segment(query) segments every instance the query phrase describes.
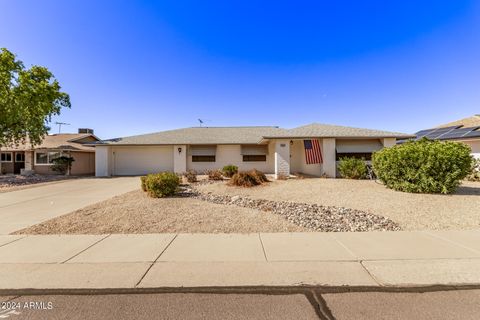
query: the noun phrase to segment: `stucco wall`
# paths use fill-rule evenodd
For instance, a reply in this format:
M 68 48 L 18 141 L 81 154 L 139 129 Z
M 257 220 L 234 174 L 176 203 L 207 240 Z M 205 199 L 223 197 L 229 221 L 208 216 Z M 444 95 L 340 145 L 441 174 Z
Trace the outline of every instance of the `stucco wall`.
M 216 162 L 192 162 L 192 155 L 187 155 L 187 170 L 193 169 L 199 173 L 201 173 L 207 170 L 221 169 L 223 166 L 231 164 L 238 166 L 240 171 L 250 170 L 255 168 L 266 173 L 274 173 L 274 152 L 275 152 L 273 143 L 270 143 L 268 147 L 268 153 L 265 162 L 243 162 L 243 158 L 241 154 L 241 145 L 217 145 L 216 152 Z
M 480 158 L 480 140 L 471 140 L 467 141 L 460 141 L 462 142 L 470 146 L 470 147 L 475 158 Z
M 306 164 L 306 160 L 303 140 L 293 140 L 292 139 L 293 143 L 290 147 L 291 161 L 291 171 L 293 174 L 297 173 L 301 173 L 310 175 L 315 176 L 321 176 L 323 173 L 323 164 Z M 322 157 L 324 157 L 323 146 L 323 140 L 319 138 L 320 145 L 322 149 Z

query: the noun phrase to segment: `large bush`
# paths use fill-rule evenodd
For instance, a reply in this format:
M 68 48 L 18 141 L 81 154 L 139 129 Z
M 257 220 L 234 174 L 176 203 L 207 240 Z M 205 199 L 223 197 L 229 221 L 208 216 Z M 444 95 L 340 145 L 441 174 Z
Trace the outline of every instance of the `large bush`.
M 460 183 L 469 173 L 472 167 L 472 158 L 470 155 L 470 149 L 467 145 L 460 143 L 448 141 L 434 141 L 425 139 L 417 141 L 410 141 L 403 144 L 380 150 L 373 155 L 373 164 L 374 170 L 377 176 L 386 186 L 395 190 L 418 193 L 443 193 L 445 194 L 454 192 Z
M 480 158 L 479 158 L 475 160 L 472 166 L 472 169 L 468 176 L 467 175 L 466 180 L 471 181 L 480 181 Z
M 67 156 L 61 156 L 53 159 L 53 163 L 51 167 L 52 170 L 61 174 L 70 174 L 71 168 L 74 161 L 75 161 L 73 157 Z
M 224 176 L 231 178 L 234 174 L 238 173 L 238 167 L 234 165 L 227 165 L 223 167 L 222 171 Z
M 345 157 L 340 159 L 338 166 L 339 172 L 342 178 L 355 179 L 365 179 L 367 175 L 367 166 L 365 161 L 366 160 L 352 157 Z
M 152 197 L 158 198 L 173 195 L 176 191 L 179 186 L 180 182 L 179 177 L 175 173 L 167 172 L 164 172 L 156 174 L 150 174 L 146 176 L 145 183 L 147 193 Z

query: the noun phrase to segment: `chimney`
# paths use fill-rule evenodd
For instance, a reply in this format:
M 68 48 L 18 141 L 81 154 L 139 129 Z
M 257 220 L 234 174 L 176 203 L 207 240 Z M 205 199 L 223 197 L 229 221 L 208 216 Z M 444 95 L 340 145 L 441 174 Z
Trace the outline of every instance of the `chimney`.
M 79 134 L 94 134 L 94 130 L 89 128 L 79 128 L 78 131 Z

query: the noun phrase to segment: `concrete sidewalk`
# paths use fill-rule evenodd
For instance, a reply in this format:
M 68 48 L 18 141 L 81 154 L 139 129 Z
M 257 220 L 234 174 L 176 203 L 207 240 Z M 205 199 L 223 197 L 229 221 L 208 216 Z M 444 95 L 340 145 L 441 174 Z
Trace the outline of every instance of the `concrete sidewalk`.
M 0 234 L 7 234 L 76 210 L 84 207 L 139 188 L 139 177 L 122 177 L 108 179 L 90 178 L 67 180 L 55 183 L 10 192 L 0 193 Z
M 50 289 L 195 287 L 324 285 L 329 286 L 412 286 L 480 284 L 480 230 L 465 231 L 389 232 L 347 233 L 288 233 L 266 234 L 177 234 L 109 235 L 0 236 L 0 289 Z

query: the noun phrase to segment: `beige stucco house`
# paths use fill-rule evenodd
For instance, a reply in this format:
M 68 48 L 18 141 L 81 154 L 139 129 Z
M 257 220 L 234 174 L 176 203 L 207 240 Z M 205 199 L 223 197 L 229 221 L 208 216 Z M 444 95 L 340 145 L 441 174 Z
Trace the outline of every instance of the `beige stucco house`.
M 70 173 L 72 175 L 93 175 L 95 172 L 95 149 L 90 144 L 100 140 L 93 134 L 92 129 L 79 129 L 79 133 L 67 133 L 46 135 L 40 145 L 32 146 L 28 143 L 7 147 L 0 148 L 0 157 L 2 173 L 7 174 L 12 173 L 16 174 L 25 173 L 48 174 L 57 174 L 51 168 L 53 163 L 53 159 L 62 155 L 74 157 L 74 161 Z
M 354 156 L 363 157 L 368 160 L 372 153 L 382 148 L 395 145 L 398 138 L 411 138 L 411 135 L 393 132 L 314 123 L 289 130 L 276 127 L 193 127 L 94 142 L 96 155 L 95 160 L 96 176 L 140 175 L 163 171 L 181 173 L 191 169 L 201 172 L 210 169 L 219 169 L 228 164 L 238 165 L 239 170 L 256 169 L 279 176 L 294 173 L 301 173 L 318 176 L 336 177 L 336 164 L 340 156 Z M 314 163 L 307 161 L 305 141 L 319 140 L 321 160 Z

